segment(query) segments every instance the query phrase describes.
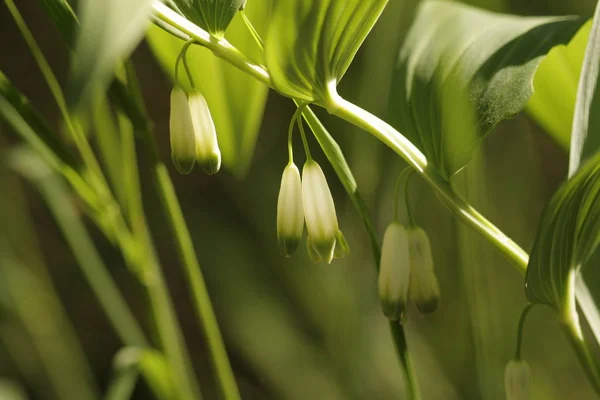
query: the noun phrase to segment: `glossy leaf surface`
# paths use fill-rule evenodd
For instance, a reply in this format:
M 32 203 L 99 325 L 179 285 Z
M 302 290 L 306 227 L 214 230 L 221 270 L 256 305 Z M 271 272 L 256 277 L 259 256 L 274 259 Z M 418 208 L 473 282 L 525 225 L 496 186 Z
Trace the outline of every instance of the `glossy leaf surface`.
M 475 148 L 500 120 L 516 115 L 523 109 L 533 92 L 532 82 L 539 63 L 554 46 L 568 43 L 585 21 L 572 17 L 521 17 L 488 12 L 454 2 L 428 1 L 421 5 L 414 23 L 401 49 L 395 70 L 390 103 L 390 116 L 392 123 L 424 153 L 429 163 L 448 179 L 468 162 Z
M 326 107 L 334 107 L 331 97 L 335 95 L 335 87 L 342 78 L 359 48 L 386 5 L 388 0 L 287 0 L 277 2 L 266 43 L 266 59 L 273 83 L 278 90 L 286 95 L 305 102 L 315 102 Z

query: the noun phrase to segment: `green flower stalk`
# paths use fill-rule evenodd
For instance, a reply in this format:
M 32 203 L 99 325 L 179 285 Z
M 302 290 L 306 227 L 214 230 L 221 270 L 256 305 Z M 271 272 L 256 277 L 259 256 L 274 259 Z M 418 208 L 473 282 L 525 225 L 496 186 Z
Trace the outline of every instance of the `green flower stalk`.
M 409 243 L 407 231 L 400 223 L 394 221 L 388 227 L 385 232 L 383 241 L 378 284 L 378 288 L 382 311 L 386 317 L 392 320 L 402 320 L 405 315 L 410 279 L 410 270 Z
M 196 161 L 207 174 L 214 174 L 219 171 L 221 164 L 221 153 L 218 142 L 215 126 L 207 103 L 203 95 L 198 90 L 193 90 L 188 97 L 189 108 L 193 125 L 195 138 L 195 149 Z
M 174 166 L 179 173 L 185 174 L 189 174 L 193 168 L 196 160 L 196 141 L 193 124 L 187 97 L 183 90 L 179 87 L 174 87 L 171 93 L 170 100 L 170 133 L 171 155 Z
M 526 361 L 513 359 L 507 365 L 505 371 L 505 384 L 506 400 L 528 400 L 530 397 L 531 375 L 530 368 Z
M 419 227 L 415 227 L 408 230 L 410 269 L 409 299 L 422 314 L 429 314 L 436 310 L 440 296 L 439 284 L 434 269 L 431 248 L 429 239 L 425 231 Z
M 330 263 L 334 257 L 336 245 L 338 237 L 339 228 L 333 199 L 325 177 L 321 168 L 314 160 L 308 159 L 303 167 L 302 180 L 302 197 L 308 234 L 310 239 L 309 246 L 318 257 L 318 259 Z
M 282 177 L 278 199 L 277 214 L 277 235 L 279 247 L 281 252 L 284 256 L 289 257 L 295 252 L 302 238 L 304 225 L 304 213 L 302 197 L 302 184 L 299 170 L 293 162 L 290 162 L 284 170 Z

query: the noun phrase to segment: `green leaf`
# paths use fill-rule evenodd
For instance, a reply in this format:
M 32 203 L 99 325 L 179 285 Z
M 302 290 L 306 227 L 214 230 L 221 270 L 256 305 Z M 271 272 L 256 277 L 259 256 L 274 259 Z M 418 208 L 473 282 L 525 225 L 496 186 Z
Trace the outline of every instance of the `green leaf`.
M 560 312 L 569 312 L 569 304 L 574 304 L 574 279 L 581 266 L 587 261 L 600 241 L 600 170 L 600 156 L 596 156 L 582 167 L 576 175 L 560 187 L 551 200 L 542 216 L 536 240 L 531 254 L 526 277 L 526 293 L 531 302 L 549 304 Z
M 563 184 L 552 198 L 542 216 L 536 240 L 531 254 L 526 277 L 527 296 L 533 302 L 550 304 L 567 317 L 575 316 L 575 279 L 580 269 L 590 258 L 600 243 L 600 119 L 598 113 L 600 105 L 599 89 L 600 85 L 598 78 L 600 71 L 600 2 L 596 10 L 583 64 L 579 85 L 571 138 L 571 149 L 569 171 L 569 180 Z
M 71 78 L 68 99 L 70 107 L 76 109 L 89 109 L 98 96 L 102 94 L 114 76 L 118 63 L 128 57 L 143 37 L 151 14 L 153 0 L 130 0 L 126 1 L 116 0 L 81 0 L 79 4 L 79 18 L 81 22 L 72 63 Z
M 523 109 L 533 92 L 532 82 L 539 63 L 552 47 L 569 42 L 583 23 L 583 19 L 568 17 L 521 17 L 488 12 L 454 2 L 430 1 L 421 4 L 414 23 L 401 49 L 394 74 L 390 99 L 390 117 L 394 125 L 426 155 L 428 162 L 447 179 L 468 163 L 475 148 L 500 120 L 516 115 Z
M 186 18 L 219 39 L 223 37 L 230 23 L 244 2 L 244 0 L 174 0 L 175 3 Z
M 527 105 L 526 110 L 550 135 L 563 149 L 568 150 L 570 146 L 571 131 L 577 93 L 577 86 L 592 22 L 588 21 L 579 31 L 568 45 L 553 48 L 539 66 L 534 78 L 534 92 Z
M 206 99 L 214 121 L 222 154 L 222 164 L 240 178 L 245 175 L 252 159 L 263 115 L 268 93 L 267 87 L 224 61 L 216 57 L 208 50 L 199 46 L 191 46 L 186 54 L 196 84 Z M 175 61 L 185 42 L 153 25 L 148 32 L 148 40 L 155 55 L 166 72 L 173 78 Z M 228 39 L 247 56 L 259 59 L 262 54 L 240 18 L 235 18 L 228 30 Z M 266 31 L 271 7 L 271 0 L 249 2 L 245 12 L 260 32 Z M 182 67 L 178 75 L 181 85 L 187 90 L 192 89 Z
M 287 96 L 306 102 L 314 102 L 331 110 L 335 108 L 336 86 L 342 78 L 362 43 L 372 28 L 387 3 L 387 0 L 287 0 L 277 2 L 273 17 L 273 21 L 266 40 L 266 62 L 275 88 Z

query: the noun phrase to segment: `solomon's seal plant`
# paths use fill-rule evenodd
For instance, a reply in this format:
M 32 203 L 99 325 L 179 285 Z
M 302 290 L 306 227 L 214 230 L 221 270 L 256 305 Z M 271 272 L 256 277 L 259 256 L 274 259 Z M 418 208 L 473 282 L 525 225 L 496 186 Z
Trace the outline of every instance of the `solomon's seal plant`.
M 152 21 L 165 32 L 150 29 L 149 37 L 158 56 L 174 78 L 169 121 L 171 157 L 176 170 L 187 175 L 197 162 L 209 175 L 220 171 L 223 148 L 223 165 L 241 177 L 247 169 L 269 87 L 293 101 L 297 108 L 288 133 L 289 161 L 282 174 L 277 204 L 277 241 L 282 254 L 290 257 L 301 243 L 306 222 L 308 256 L 314 261 L 330 262 L 349 253 L 349 246 L 339 226 L 335 204 L 326 176 L 311 153 L 307 142 L 312 133 L 363 221 L 371 243 L 379 297 L 405 377 L 405 399 L 419 399 L 421 390 L 412 356 L 402 322 L 427 318 L 438 306 L 440 291 L 429 235 L 437 240 L 440 236 L 415 224 L 408 196 L 410 174 L 417 173 L 458 221 L 470 228 L 508 260 L 525 279 L 527 298 L 534 304 L 551 305 L 594 390 L 600 395 L 600 368 L 590 341 L 600 342 L 600 311 L 580 272 L 591 262 L 600 242 L 600 122 L 597 117 L 600 64 L 600 4 L 596 10 L 586 47 L 570 138 L 569 178 L 556 191 L 541 217 L 530 255 L 467 202 L 456 176 L 467 166 L 483 140 L 500 121 L 523 111 L 533 93 L 533 81 L 545 56 L 556 46 L 569 44 L 586 20 L 575 17 L 522 17 L 488 12 L 454 2 L 424 1 L 416 10 L 415 18 L 390 69 L 389 123 L 339 95 L 338 87 L 362 44 L 388 5 L 388 0 L 204 0 L 80 0 L 80 13 L 77 17 L 66 0 L 46 0 L 42 2 L 74 51 L 67 97 L 12 0 L 4 0 L 55 98 L 70 141 L 64 144 L 7 78 L 0 74 L 0 116 L 56 174 L 64 177 L 83 204 L 85 213 L 121 252 L 131 272 L 147 291 L 159 346 L 152 350 L 74 213 L 64 212 L 68 190 L 56 183 L 57 176 L 36 179 L 35 183 L 50 206 L 121 340 L 137 355 L 126 365 L 134 365 L 145 376 L 157 398 L 194 400 L 202 396 L 146 218 L 137 161 L 136 138 L 143 140 L 150 172 L 192 295 L 195 314 L 202 328 L 219 396 L 227 400 L 241 397 L 197 258 L 195 247 L 166 165 L 161 161 L 134 68 L 128 57 Z M 405 161 L 410 171 L 399 178 L 392 222 L 387 226 L 380 248 L 377 231 L 341 148 L 314 111 L 317 106 L 379 140 Z M 530 396 L 530 369 L 520 357 L 523 323 L 532 305 L 526 305 L 519 324 L 516 355 L 504 370 L 506 398 L 516 400 Z M 293 159 L 292 134 L 298 126 L 306 157 L 301 173 Z M 407 223 L 401 223 L 398 205 L 401 182 L 404 186 Z M 158 32 L 177 45 L 175 54 L 162 53 Z M 98 139 L 98 150 L 91 144 L 86 128 L 93 123 Z M 191 48 L 200 51 L 192 64 L 186 55 Z M 411 302 L 422 315 L 406 312 Z M 592 333 L 584 333 L 580 320 L 585 320 Z M 253 26 L 255 15 L 262 15 L 261 25 Z M 186 77 L 178 76 L 181 63 Z M 242 314 L 246 322 L 255 320 Z

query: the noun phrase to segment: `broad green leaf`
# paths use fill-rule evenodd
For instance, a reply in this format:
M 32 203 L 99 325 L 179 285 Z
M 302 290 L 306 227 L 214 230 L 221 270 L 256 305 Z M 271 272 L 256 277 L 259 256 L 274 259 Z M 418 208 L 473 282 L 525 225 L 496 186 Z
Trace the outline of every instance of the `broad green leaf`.
M 336 86 L 342 78 L 359 48 L 386 5 L 388 0 L 288 0 L 277 2 L 273 17 L 273 21 L 266 40 L 266 62 L 275 88 L 284 94 L 304 102 L 314 102 L 329 109 L 335 109 Z
M 576 274 L 584 263 L 589 259 L 600 242 L 600 156 L 598 155 L 585 163 L 575 176 L 561 186 L 552 198 L 542 216 L 536 240 L 531 254 L 526 277 L 526 293 L 531 302 L 549 304 L 561 312 L 570 312 L 569 306 L 574 304 L 574 287 Z
M 528 267 L 526 279 L 527 295 L 531 301 L 550 304 L 567 317 L 572 317 L 575 313 L 575 286 L 577 274 L 590 258 L 600 243 L 600 119 L 598 112 L 600 105 L 599 89 L 600 59 L 600 2 L 597 7 L 587 46 L 578 89 L 571 139 L 571 147 L 569 171 L 569 180 L 563 184 L 552 198 L 542 217 Z
M 222 38 L 232 20 L 244 2 L 244 0 L 174 0 L 174 2 L 186 18 L 210 33 L 212 35 L 218 38 Z
M 534 77 L 534 92 L 527 105 L 526 110 L 553 138 L 563 149 L 568 150 L 570 146 L 571 131 L 576 99 L 578 82 L 586 46 L 591 26 L 591 20 L 579 31 L 567 46 L 558 46 L 552 49 L 541 63 Z
M 532 82 L 539 63 L 552 47 L 569 42 L 584 22 L 582 19 L 570 17 L 521 17 L 488 12 L 454 2 L 428 1 L 421 4 L 414 23 L 401 49 L 395 70 L 390 99 L 390 116 L 392 123 L 426 155 L 428 162 L 447 179 L 468 163 L 474 149 L 499 121 L 515 115 L 523 109 L 533 92 Z
M 114 76 L 118 63 L 128 57 L 135 47 L 143 37 L 151 14 L 153 0 L 130 0 L 126 1 L 116 0 L 81 0 L 79 4 L 79 15 L 80 25 L 72 65 L 70 88 L 68 100 L 71 108 L 89 108 L 98 96 L 102 94 Z
M 186 54 L 195 83 L 207 100 L 215 125 L 222 154 L 223 165 L 239 177 L 244 176 L 250 166 L 265 107 L 268 91 L 267 87 L 215 56 L 208 50 L 199 46 L 191 46 Z M 173 78 L 175 61 L 185 42 L 153 25 L 148 32 L 148 40 L 155 55 L 167 73 Z M 241 19 L 236 17 L 227 31 L 228 40 L 248 56 L 259 59 L 262 54 Z M 271 0 L 249 2 L 246 9 L 247 15 L 261 33 L 266 30 L 271 7 Z M 178 75 L 181 85 L 187 90 L 191 89 L 182 66 Z

